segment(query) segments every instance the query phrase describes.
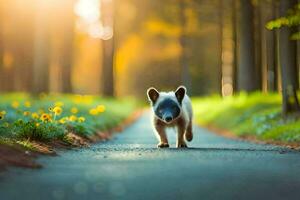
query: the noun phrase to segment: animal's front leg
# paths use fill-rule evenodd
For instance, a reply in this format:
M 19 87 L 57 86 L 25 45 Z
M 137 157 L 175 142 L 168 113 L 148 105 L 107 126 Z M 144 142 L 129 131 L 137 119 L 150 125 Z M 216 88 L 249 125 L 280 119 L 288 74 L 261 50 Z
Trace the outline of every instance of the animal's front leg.
M 177 142 L 176 147 L 179 148 L 187 148 L 187 146 L 184 140 L 184 137 L 185 129 L 184 129 L 180 127 L 178 127 L 177 140 Z
M 164 127 L 156 127 L 157 134 L 159 139 L 159 142 L 157 146 L 159 148 L 168 148 L 169 146 L 167 137 Z
M 190 121 L 187 128 L 185 132 L 185 139 L 190 142 L 190 140 L 191 142 L 193 138 L 192 123 L 191 121 Z

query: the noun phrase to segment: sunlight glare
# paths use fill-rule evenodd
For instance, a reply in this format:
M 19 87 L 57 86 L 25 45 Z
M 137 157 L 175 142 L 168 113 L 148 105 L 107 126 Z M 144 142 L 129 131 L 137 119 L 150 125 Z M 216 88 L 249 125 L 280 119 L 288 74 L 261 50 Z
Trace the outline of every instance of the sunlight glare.
M 95 23 L 99 20 L 100 16 L 100 4 L 99 0 L 78 0 L 78 1 L 75 6 L 75 14 L 79 16 L 80 18 L 88 23 Z
M 103 24 L 101 18 L 101 3 L 103 3 L 103 1 L 97 0 L 78 0 L 75 6 L 74 10 L 75 14 L 79 17 L 79 19 L 77 23 L 77 29 L 88 34 L 90 37 L 104 40 L 108 40 L 112 38 L 113 36 L 113 28 L 110 26 L 103 26 Z M 106 3 L 110 1 L 105 1 Z

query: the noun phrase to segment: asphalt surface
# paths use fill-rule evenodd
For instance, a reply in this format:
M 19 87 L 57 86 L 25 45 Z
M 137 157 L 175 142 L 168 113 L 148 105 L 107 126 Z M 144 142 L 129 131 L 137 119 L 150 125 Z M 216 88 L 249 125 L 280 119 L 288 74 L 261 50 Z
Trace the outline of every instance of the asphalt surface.
M 257 199 L 300 199 L 300 153 L 283 148 L 270 145 L 261 145 L 227 139 L 216 135 L 204 129 L 196 127 L 194 129 L 194 140 L 189 145 L 190 149 L 175 149 L 175 135 L 171 129 L 169 135 L 171 149 L 156 149 L 157 142 L 150 125 L 148 112 L 135 123 L 120 134 L 116 135 L 113 140 L 104 143 L 96 144 L 89 148 L 84 149 L 59 152 L 60 156 L 54 157 L 43 157 L 38 160 L 46 167 L 39 170 L 18 169 L 14 168 L 0 175 L 0 200 L 23 199 L 35 200 L 60 199 L 80 200 L 87 199 L 144 199 L 204 199 L 229 200 Z

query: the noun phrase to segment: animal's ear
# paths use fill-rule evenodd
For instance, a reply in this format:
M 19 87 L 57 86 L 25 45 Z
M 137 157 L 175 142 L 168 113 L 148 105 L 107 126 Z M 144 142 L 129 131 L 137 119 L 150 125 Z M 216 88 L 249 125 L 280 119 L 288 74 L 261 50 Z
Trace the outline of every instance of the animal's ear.
M 186 88 L 184 86 L 180 86 L 176 89 L 175 94 L 175 95 L 179 103 L 181 104 L 184 97 L 186 93 Z
M 152 87 L 148 89 L 147 92 L 148 99 L 149 99 L 154 105 L 157 100 L 159 96 L 159 92 L 153 87 Z

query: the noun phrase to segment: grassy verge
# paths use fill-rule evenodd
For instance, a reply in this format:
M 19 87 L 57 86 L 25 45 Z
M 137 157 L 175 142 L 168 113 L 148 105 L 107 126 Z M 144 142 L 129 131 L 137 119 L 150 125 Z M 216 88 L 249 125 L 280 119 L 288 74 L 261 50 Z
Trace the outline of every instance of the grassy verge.
M 61 141 L 67 144 L 72 144 L 72 138 L 69 133 L 86 138 L 92 137 L 96 132 L 108 130 L 118 125 L 134 111 L 138 105 L 134 99 L 113 99 L 101 98 L 96 96 L 68 95 L 48 95 L 42 94 L 37 97 L 33 97 L 27 94 L 4 94 L 0 95 L 0 144 L 17 144 L 30 149 L 36 147 L 32 141 L 39 142 L 48 144 L 54 141 Z
M 205 126 L 211 125 L 221 129 L 229 130 L 237 136 L 246 137 L 250 136 L 260 140 L 289 143 L 300 143 L 300 120 L 295 118 L 283 119 L 281 113 L 281 98 L 279 94 L 270 94 L 254 93 L 252 94 L 241 94 L 237 96 L 224 98 L 216 96 L 212 96 L 204 98 L 193 98 L 193 105 L 195 112 L 195 116 L 198 123 Z

